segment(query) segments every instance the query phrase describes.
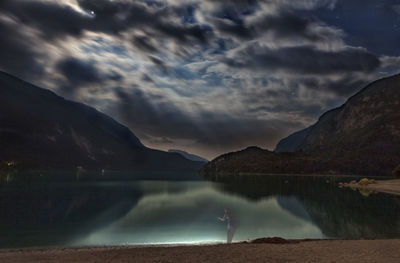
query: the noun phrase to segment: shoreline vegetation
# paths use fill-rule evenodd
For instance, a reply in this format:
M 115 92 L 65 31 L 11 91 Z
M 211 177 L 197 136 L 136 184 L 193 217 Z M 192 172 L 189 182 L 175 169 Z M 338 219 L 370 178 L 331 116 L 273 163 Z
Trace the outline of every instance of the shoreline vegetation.
M 400 239 L 340 240 L 336 239 L 312 240 L 287 240 L 279 238 L 265 238 L 255 240 L 251 242 L 243 242 L 228 244 L 177 245 L 151 246 L 124 246 L 106 247 L 52 248 L 0 249 L 0 255 L 3 263 L 16 262 L 115 262 L 220 262 L 336 262 L 367 262 L 387 262 L 400 262 Z

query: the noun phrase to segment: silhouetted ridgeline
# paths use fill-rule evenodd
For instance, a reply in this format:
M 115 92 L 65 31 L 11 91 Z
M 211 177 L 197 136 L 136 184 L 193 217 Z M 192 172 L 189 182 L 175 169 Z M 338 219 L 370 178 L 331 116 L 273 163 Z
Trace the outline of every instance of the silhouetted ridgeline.
M 202 157 L 192 154 L 189 153 L 181 150 L 173 149 L 169 149 L 168 152 L 172 152 L 181 154 L 184 157 L 189 160 L 201 162 L 206 163 L 208 162 L 208 160 Z
M 277 152 L 294 152 L 299 149 L 309 132 L 312 128 L 312 126 L 310 126 L 300 131 L 296 132 L 281 140 L 279 142 L 276 147 L 274 151 Z
M 358 174 L 391 175 L 392 171 L 400 162 L 400 74 L 390 77 L 375 81 L 350 98 L 345 104 L 322 115 L 315 124 L 282 140 L 278 145 L 274 153 L 255 147 L 250 147 L 241 151 L 225 154 L 216 158 L 202 168 L 202 174 L 213 178 L 216 174 L 249 173 L 302 174 Z
M 0 161 L 7 162 L 13 161 L 18 170 L 75 170 L 79 165 L 87 170 L 99 170 L 103 169 L 112 170 L 147 171 L 196 171 L 203 163 L 188 160 L 177 153 L 169 153 L 147 148 L 139 140 L 128 128 L 120 124 L 108 116 L 86 105 L 67 100 L 48 90 L 42 89 L 21 80 L 3 72 L 0 73 Z

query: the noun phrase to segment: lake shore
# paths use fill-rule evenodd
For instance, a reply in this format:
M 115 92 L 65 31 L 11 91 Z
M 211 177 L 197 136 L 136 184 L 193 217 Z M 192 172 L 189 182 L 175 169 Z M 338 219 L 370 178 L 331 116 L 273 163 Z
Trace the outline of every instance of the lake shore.
M 364 190 L 368 191 L 372 191 L 386 193 L 396 195 L 400 195 L 400 179 L 393 179 L 391 180 L 377 180 L 373 183 L 365 185 L 363 185 L 359 183 L 354 184 L 350 184 L 344 185 L 347 187 L 359 189 L 360 191 Z
M 94 262 L 196 262 L 311 262 L 387 262 L 400 262 L 400 239 L 382 239 L 380 240 L 293 240 L 288 242 L 276 243 L 246 243 L 202 245 L 158 246 L 91 247 L 77 248 L 22 249 L 0 250 L 1 263 L 21 262 Z

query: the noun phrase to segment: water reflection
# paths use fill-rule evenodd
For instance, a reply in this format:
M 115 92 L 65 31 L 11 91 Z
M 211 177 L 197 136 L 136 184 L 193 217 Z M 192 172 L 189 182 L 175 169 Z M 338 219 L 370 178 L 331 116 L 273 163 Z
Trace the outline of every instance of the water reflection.
M 95 230 L 111 223 L 129 212 L 141 196 L 140 189 L 128 188 L 121 184 L 116 188 L 106 184 L 81 184 L 49 184 L 27 185 L 8 185 L 0 190 L 0 247 L 33 246 L 67 245 L 70 240 L 82 237 Z
M 285 238 L 382 238 L 400 237 L 400 206 L 393 197 L 383 194 L 372 195 L 365 197 L 356 192 L 337 188 L 337 183 L 334 178 L 269 177 L 254 181 L 238 180 L 229 183 L 152 181 L 110 182 L 43 183 L 24 185 L 7 184 L 0 189 L 0 247 L 65 245 L 67 246 L 145 244 L 166 243 L 232 242 L 264 237 L 279 236 Z M 220 220 L 215 219 L 219 214 Z
M 234 182 L 225 183 L 216 185 L 220 190 L 231 194 L 238 195 L 250 200 L 258 200 L 269 196 L 288 197 L 295 198 L 305 210 L 310 220 L 316 224 L 321 230 L 325 236 L 335 238 L 392 238 L 400 236 L 400 207 L 396 204 L 395 197 L 382 193 L 371 195 L 372 193 L 361 195 L 356 191 L 350 191 L 347 189 L 338 189 L 337 183 L 345 179 L 338 177 L 330 177 L 328 183 L 326 177 L 294 176 L 276 176 L 268 177 L 262 176 L 258 178 L 253 177 L 250 179 L 243 177 L 236 178 Z M 298 215 L 298 211 L 299 205 L 291 206 L 287 206 L 280 201 L 280 205 L 294 215 Z M 350 180 L 353 178 L 347 178 L 344 180 Z
M 180 243 L 227 242 L 227 226 L 218 221 L 215 215 L 221 215 L 221 208 L 225 207 L 230 208 L 234 211 L 236 222 L 240 222 L 240 226 L 234 233 L 233 241 L 247 240 L 265 236 L 282 236 L 286 238 L 324 238 L 319 228 L 312 223 L 294 216 L 280 207 L 275 197 L 267 198 L 254 202 L 233 195 L 229 195 L 214 188 L 212 184 L 204 182 L 193 183 L 149 182 L 142 182 L 141 185 L 144 195 L 134 208 L 122 218 L 107 226 L 92 233 L 84 239 L 78 239 L 74 241 L 74 245 L 105 244 L 145 244 Z

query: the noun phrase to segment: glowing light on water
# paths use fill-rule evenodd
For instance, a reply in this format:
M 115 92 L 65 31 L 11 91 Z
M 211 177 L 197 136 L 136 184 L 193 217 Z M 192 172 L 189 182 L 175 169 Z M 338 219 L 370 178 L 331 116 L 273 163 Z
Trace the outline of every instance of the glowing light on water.
M 105 227 L 95 231 L 84 237 L 74 240 L 73 246 L 102 245 L 127 245 L 131 246 L 146 245 L 193 245 L 227 243 L 227 222 L 222 222 L 217 218 L 223 215 L 225 207 L 230 207 L 238 219 L 239 225 L 233 237 L 233 242 L 239 242 L 267 236 L 279 236 L 292 239 L 301 238 L 325 238 L 318 227 L 311 222 L 306 216 L 294 215 L 282 208 L 275 197 L 262 199 L 257 202 L 252 202 L 238 197 L 226 195 L 212 188 L 205 186 L 197 188 L 192 184 L 189 191 L 168 190 L 170 185 L 164 185 L 160 181 L 157 185 L 154 181 L 151 185 L 143 184 L 142 189 L 147 192 L 125 216 Z M 290 202 L 283 199 L 279 202 Z

